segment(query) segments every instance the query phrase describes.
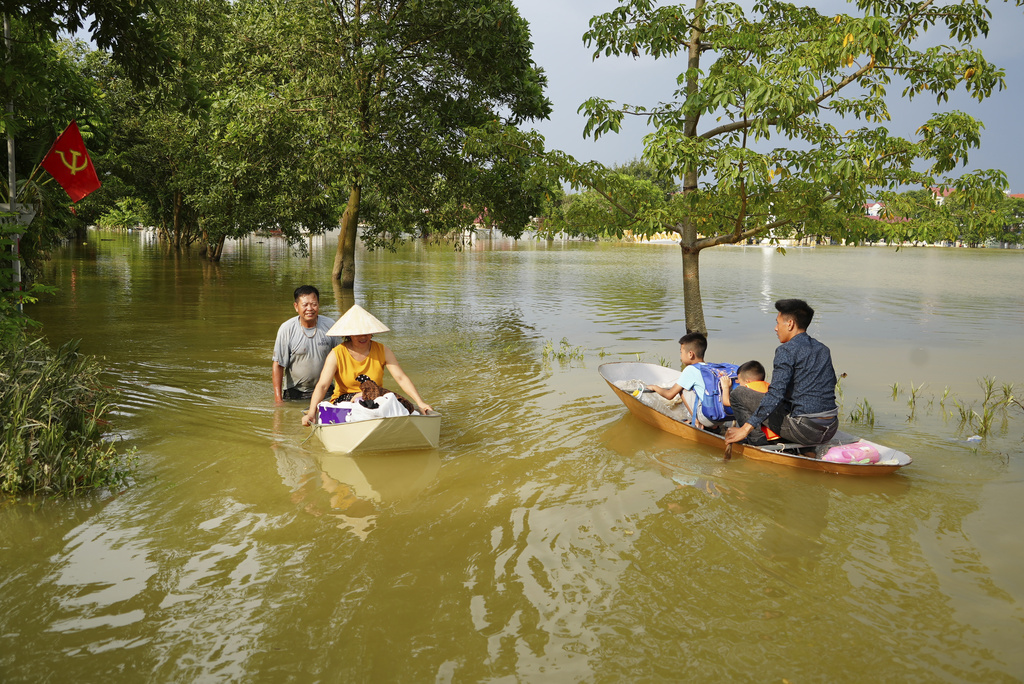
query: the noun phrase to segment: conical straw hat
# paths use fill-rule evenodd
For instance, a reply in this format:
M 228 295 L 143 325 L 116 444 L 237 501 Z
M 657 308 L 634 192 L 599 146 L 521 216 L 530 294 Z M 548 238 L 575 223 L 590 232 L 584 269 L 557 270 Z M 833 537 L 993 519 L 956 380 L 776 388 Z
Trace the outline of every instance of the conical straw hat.
M 359 305 L 353 305 L 329 330 L 326 335 L 338 337 L 373 334 L 386 332 L 390 329 Z

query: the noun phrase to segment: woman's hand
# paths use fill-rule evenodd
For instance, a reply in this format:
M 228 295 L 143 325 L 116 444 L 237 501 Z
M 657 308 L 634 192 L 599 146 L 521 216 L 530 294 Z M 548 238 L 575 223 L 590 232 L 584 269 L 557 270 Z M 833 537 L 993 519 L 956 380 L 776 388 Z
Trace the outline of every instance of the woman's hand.
M 313 424 L 314 420 L 313 416 L 309 415 L 308 413 L 304 413 L 301 420 L 303 426 L 309 426 Z

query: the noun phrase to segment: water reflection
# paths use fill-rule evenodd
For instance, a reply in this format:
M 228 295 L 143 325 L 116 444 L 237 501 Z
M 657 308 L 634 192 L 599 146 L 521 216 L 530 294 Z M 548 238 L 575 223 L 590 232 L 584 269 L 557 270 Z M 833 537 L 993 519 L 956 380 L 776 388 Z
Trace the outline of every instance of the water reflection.
M 316 517 L 327 516 L 337 520 L 338 527 L 365 541 L 375 527 L 381 508 L 406 505 L 433 482 L 442 466 L 438 450 L 414 450 L 398 452 L 369 452 L 365 454 L 334 454 L 324 451 L 311 430 L 303 430 L 305 437 L 297 447 L 293 441 L 298 416 L 303 407 L 298 403 L 288 403 L 273 409 L 273 429 L 270 447 L 281 482 L 290 491 L 289 500 L 306 514 Z
M 876 424 L 853 430 L 914 455 L 914 465 L 889 478 L 846 478 L 733 459 L 652 429 L 629 416 L 595 371 L 604 360 L 676 358 L 683 323 L 679 250 L 674 247 L 496 241 L 463 251 L 418 243 L 391 253 L 360 254 L 356 291 L 331 291 L 332 241 L 316 237 L 303 256 L 266 237 L 232 244 L 220 266 L 170 255 L 127 235 L 58 254 L 45 268 L 64 293 L 34 309 L 52 342 L 80 336 L 84 351 L 106 357 L 110 380 L 124 392 L 118 428 L 141 457 L 137 484 L 116 496 L 0 507 L 0 672 L 12 680 L 56 679 L 71 671 L 86 681 L 176 680 L 573 681 L 783 680 L 870 680 L 1013 681 L 1024 668 L 1019 642 L 1024 594 L 1012 521 L 1019 517 L 1024 458 L 1014 428 L 973 445 L 926 395 L 911 419 L 904 395 L 892 401 L 890 385 L 928 382 L 927 395 L 974 391 L 983 374 L 1024 383 L 1024 370 L 1005 341 L 1024 337 L 1020 255 L 989 251 L 791 250 L 784 256 L 762 248 L 715 249 L 702 255 L 702 286 L 715 360 L 771 359 L 774 298 L 804 295 L 816 305 L 815 335 L 829 344 L 844 379 L 845 410 L 864 398 L 875 408 Z M 304 282 L 321 287 L 324 314 L 336 316 L 358 301 L 393 328 L 385 339 L 445 419 L 438 451 L 390 456 L 331 456 L 298 424 L 299 406 L 275 407 L 270 388 L 270 354 L 275 329 L 291 312 L 291 291 Z M 563 339 L 585 351 L 583 359 L 543 359 L 543 344 Z

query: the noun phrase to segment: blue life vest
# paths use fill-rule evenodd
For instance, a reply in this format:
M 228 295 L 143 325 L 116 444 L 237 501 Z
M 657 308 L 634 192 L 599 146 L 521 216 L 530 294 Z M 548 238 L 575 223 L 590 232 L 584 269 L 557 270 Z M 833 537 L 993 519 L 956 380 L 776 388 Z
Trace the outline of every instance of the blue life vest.
M 694 422 L 697 412 L 702 412 L 705 417 L 713 421 L 723 421 L 733 418 L 733 413 L 730 407 L 725 407 L 722 403 L 721 387 L 719 377 L 722 372 L 732 379 L 732 386 L 730 390 L 737 385 L 736 380 L 738 368 L 737 364 L 723 363 L 709 363 L 705 362 L 694 365 L 701 374 L 706 388 L 702 396 L 697 396 L 697 405 L 694 411 Z

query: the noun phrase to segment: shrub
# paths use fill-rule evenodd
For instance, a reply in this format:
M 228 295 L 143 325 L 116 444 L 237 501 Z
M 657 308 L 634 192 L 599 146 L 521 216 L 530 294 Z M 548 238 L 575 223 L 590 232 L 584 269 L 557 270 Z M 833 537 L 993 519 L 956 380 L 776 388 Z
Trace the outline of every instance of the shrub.
M 151 216 L 148 206 L 142 200 L 134 198 L 125 198 L 117 201 L 115 207 L 108 210 L 96 222 L 101 228 L 110 229 L 126 229 L 135 228 L 141 225 L 148 225 L 151 221 Z
M 23 331 L 0 327 L 0 486 L 0 491 L 8 493 L 29 492 L 71 493 L 96 487 L 125 485 L 135 463 L 134 452 L 119 453 L 114 444 L 103 437 L 107 423 L 104 419 L 112 407 L 116 392 L 100 383 L 100 366 L 95 360 L 78 352 L 78 341 L 70 341 L 54 351 L 40 339 L 32 339 Z

